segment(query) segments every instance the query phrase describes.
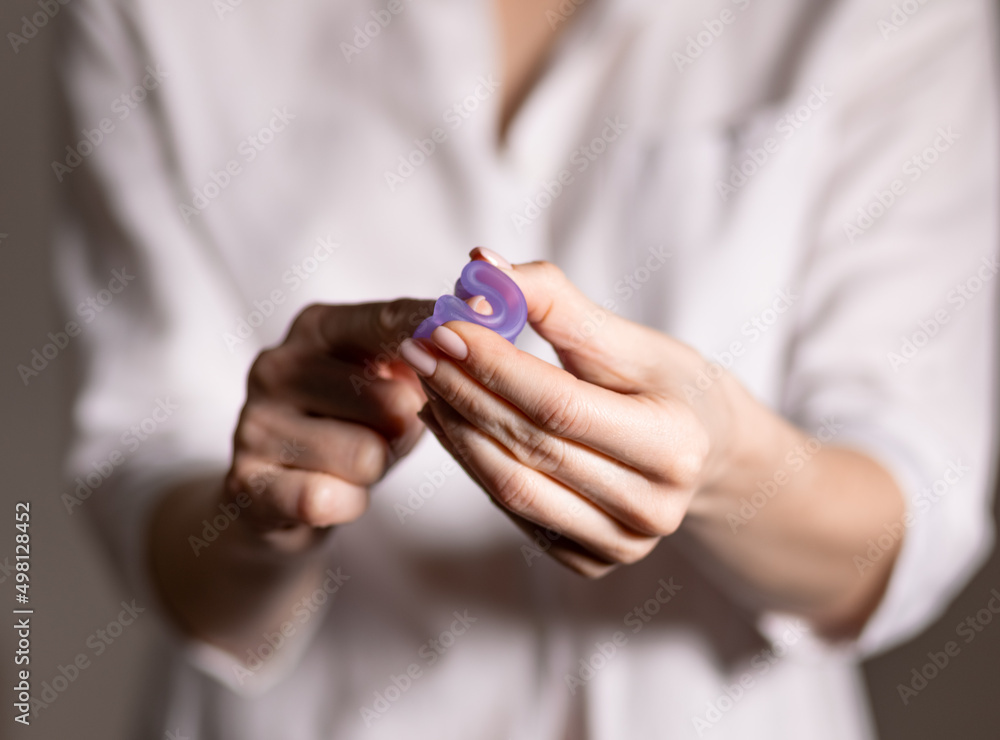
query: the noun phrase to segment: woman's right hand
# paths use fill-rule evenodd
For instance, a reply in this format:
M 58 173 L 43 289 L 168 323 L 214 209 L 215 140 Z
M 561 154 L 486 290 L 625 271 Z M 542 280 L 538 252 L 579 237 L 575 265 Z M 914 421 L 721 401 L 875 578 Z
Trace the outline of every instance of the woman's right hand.
M 398 359 L 399 345 L 433 309 L 434 302 L 402 299 L 393 302 L 352 305 L 310 305 L 297 316 L 282 344 L 259 353 L 249 373 L 246 400 L 235 431 L 232 462 L 222 491 L 223 503 L 240 505 L 241 520 L 270 544 L 284 551 L 299 552 L 319 540 L 332 525 L 355 521 L 368 507 L 368 488 L 415 445 L 424 427 L 416 415 L 427 400 L 415 374 Z

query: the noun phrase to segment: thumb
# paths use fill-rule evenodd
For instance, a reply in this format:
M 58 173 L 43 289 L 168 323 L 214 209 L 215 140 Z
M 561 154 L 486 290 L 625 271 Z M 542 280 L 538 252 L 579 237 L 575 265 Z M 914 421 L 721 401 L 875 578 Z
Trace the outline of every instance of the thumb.
M 363 304 L 313 305 L 303 311 L 292 326 L 289 338 L 311 344 L 344 360 L 360 362 L 373 357 L 385 361 L 398 358 L 398 348 L 403 339 L 408 338 L 423 319 L 432 314 L 434 300 L 399 299 L 394 301 Z
M 512 265 L 491 251 L 478 248 L 472 252 L 473 259 L 483 259 L 498 267 L 514 280 L 524 295 L 528 311 L 528 321 L 536 332 L 555 349 L 564 367 L 575 376 L 609 389 L 627 392 L 635 389 L 635 382 L 648 363 L 641 355 L 650 345 L 650 329 L 620 317 L 592 301 L 573 284 L 559 268 L 550 262 L 542 261 Z

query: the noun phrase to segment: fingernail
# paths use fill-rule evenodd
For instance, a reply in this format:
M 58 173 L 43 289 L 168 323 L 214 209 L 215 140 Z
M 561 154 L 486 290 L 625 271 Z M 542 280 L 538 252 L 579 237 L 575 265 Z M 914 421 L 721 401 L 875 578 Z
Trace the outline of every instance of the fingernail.
M 506 269 L 512 269 L 512 264 L 499 254 L 488 248 L 479 246 L 473 249 L 470 253 L 471 259 L 481 258 L 493 265 L 499 268 Z
M 437 360 L 424 349 L 413 339 L 406 338 L 400 346 L 400 354 L 405 362 L 409 365 L 419 374 L 423 376 L 431 376 L 435 372 Z
M 439 326 L 431 333 L 431 339 L 439 348 L 452 357 L 459 360 L 465 360 L 468 356 L 468 348 L 466 344 L 457 333 L 445 326 Z
M 479 295 L 468 299 L 466 303 L 476 312 L 483 315 L 492 315 L 492 307 L 484 296 Z

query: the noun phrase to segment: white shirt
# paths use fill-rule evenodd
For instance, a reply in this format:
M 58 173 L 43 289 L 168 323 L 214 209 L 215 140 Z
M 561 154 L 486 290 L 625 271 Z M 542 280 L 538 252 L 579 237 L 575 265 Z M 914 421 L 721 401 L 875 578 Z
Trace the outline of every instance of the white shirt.
M 169 658 L 149 668 L 164 684 L 146 715 L 151 733 L 177 730 L 197 739 L 433 738 L 866 738 L 872 733 L 856 660 L 913 636 L 939 614 L 992 545 L 989 517 L 991 370 L 997 235 L 997 125 L 991 10 L 986 0 L 916 4 L 901 16 L 887 0 L 661 2 L 657 0 L 594 0 L 551 21 L 567 25 L 544 74 L 513 122 L 505 148 L 497 148 L 496 53 L 490 3 L 453 0 L 231 2 L 82 0 L 64 8 L 72 20 L 60 63 L 74 135 L 57 175 L 74 198 L 59 235 L 60 268 L 70 310 L 108 286 L 115 268 L 136 276 L 81 328 L 88 372 L 75 413 L 79 431 L 70 477 L 87 476 L 119 452 L 113 472 L 68 508 L 92 515 L 135 594 L 154 604 L 141 555 L 149 507 L 171 482 L 203 472 L 225 472 L 249 366 L 259 349 L 279 341 L 296 313 L 309 302 L 353 302 L 448 293 L 472 246 L 487 245 L 514 261 L 549 258 L 595 301 L 689 343 L 736 375 L 759 399 L 815 436 L 862 449 L 891 470 L 910 502 L 907 521 L 886 524 L 886 537 L 905 537 L 887 594 L 855 645 L 825 646 L 795 617 L 752 614 L 737 606 L 667 539 L 646 560 L 593 583 L 540 556 L 429 436 L 373 491 L 371 511 L 331 537 L 328 589 L 290 613 L 288 637 L 262 636 L 258 656 L 232 656 L 170 636 Z M 519 345 L 555 362 L 538 338 L 526 334 Z M 875 542 L 857 561 L 860 570 L 886 548 Z M 806 460 L 790 450 L 787 474 Z

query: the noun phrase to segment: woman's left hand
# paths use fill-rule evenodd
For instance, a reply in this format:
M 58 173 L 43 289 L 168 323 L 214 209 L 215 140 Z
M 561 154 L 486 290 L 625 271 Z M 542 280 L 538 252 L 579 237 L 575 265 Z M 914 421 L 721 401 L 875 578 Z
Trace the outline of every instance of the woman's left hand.
M 526 298 L 531 326 L 558 351 L 564 370 L 522 351 L 490 330 L 467 322 L 451 322 L 437 329 L 430 340 L 406 341 L 402 356 L 421 377 L 430 401 L 420 414 L 424 422 L 486 492 L 532 537 L 545 536 L 550 554 L 576 571 L 596 578 L 618 564 L 633 563 L 649 555 L 661 537 L 676 532 L 696 496 L 724 478 L 733 447 L 732 401 L 743 391 L 728 375 L 719 373 L 708 389 L 697 380 L 708 364 L 695 350 L 652 329 L 627 321 L 589 301 L 553 264 L 541 262 L 512 266 L 497 264 L 518 284 Z

